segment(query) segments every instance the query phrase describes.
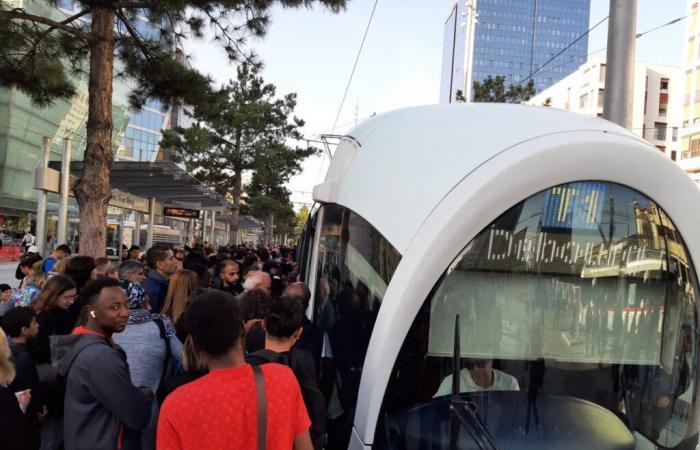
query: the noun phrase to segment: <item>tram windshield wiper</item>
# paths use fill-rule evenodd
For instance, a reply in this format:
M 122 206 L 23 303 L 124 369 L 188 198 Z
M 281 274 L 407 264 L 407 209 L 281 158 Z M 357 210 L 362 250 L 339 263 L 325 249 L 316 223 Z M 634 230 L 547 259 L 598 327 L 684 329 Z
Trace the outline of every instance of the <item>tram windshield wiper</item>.
M 481 450 L 489 449 L 494 450 L 498 449 L 492 437 L 484 424 L 475 412 L 475 404 L 461 399 L 459 395 L 461 382 L 460 375 L 460 352 L 459 315 L 456 315 L 455 321 L 452 374 L 452 388 L 449 406 L 452 415 L 450 431 L 450 450 L 457 450 L 460 427 L 465 429 L 469 435 Z

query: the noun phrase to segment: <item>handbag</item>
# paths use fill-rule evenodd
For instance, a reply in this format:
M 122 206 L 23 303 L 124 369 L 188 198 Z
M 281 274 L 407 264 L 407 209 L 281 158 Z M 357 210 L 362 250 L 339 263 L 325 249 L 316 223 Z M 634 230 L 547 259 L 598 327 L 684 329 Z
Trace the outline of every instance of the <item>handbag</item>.
M 258 427 L 257 432 L 257 443 L 258 441 L 257 450 L 266 450 L 267 411 L 267 405 L 265 383 L 264 377 L 260 366 L 252 366 L 256 390 L 257 416 Z
M 170 347 L 169 339 L 166 334 L 164 322 L 158 318 L 153 321 L 158 325 L 160 332 L 160 337 L 164 340 L 166 349 L 163 370 L 160 381 L 158 391 L 160 391 L 164 381 L 170 378 L 184 374 L 184 368 L 174 356 Z

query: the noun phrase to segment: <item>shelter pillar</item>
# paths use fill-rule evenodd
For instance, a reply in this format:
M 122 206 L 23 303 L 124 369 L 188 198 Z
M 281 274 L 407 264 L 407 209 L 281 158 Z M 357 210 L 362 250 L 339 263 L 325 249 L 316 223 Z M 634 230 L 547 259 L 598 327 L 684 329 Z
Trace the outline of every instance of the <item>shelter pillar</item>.
M 201 244 L 204 245 L 204 243 L 207 239 L 207 229 L 208 211 L 204 209 L 203 213 L 202 226 L 202 233 Z
M 118 237 L 118 244 L 117 248 L 118 256 L 118 260 L 121 264 L 123 256 L 122 246 L 124 243 L 124 239 L 125 217 L 125 211 L 122 210 L 120 214 L 120 219 Z
M 48 198 L 48 191 L 41 189 L 39 191 L 37 207 L 36 232 L 36 244 L 39 249 L 41 255 L 45 255 L 46 254 L 46 222 Z M 51 145 L 51 139 L 48 137 L 43 137 L 43 150 L 40 169 L 43 171 L 47 169 L 50 157 Z
M 210 237 L 210 241 L 211 245 L 216 245 L 216 211 L 212 209 L 211 214 L 211 218 Z
M 66 243 L 67 233 L 68 211 L 68 203 L 70 184 L 71 141 L 66 137 L 63 141 L 63 149 L 61 169 L 60 187 L 59 191 L 60 197 L 58 215 L 58 225 L 56 241 L 58 245 Z
M 146 250 L 150 249 L 153 245 L 154 239 L 155 212 L 156 201 L 155 197 L 151 197 L 149 200 L 149 213 L 147 231 L 146 246 Z
M 132 245 L 135 245 L 140 246 L 140 240 L 141 218 L 141 214 L 139 211 L 135 211 L 135 224 L 134 228 L 135 228 L 134 232 L 132 235 Z

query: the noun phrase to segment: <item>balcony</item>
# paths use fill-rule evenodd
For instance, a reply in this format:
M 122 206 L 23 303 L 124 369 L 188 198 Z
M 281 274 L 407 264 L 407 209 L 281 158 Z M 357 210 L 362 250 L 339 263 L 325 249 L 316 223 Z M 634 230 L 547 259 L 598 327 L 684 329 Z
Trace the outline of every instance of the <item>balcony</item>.
M 661 141 L 665 141 L 667 136 L 666 128 L 654 128 L 653 131 L 652 137 L 654 140 Z

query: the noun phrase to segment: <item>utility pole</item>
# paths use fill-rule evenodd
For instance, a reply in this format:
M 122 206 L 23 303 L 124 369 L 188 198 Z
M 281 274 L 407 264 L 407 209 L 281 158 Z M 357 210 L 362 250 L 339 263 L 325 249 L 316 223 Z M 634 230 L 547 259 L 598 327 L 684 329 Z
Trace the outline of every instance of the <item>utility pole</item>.
M 476 8 L 476 4 L 477 0 L 467 0 L 466 11 L 466 43 L 465 50 L 464 73 L 464 82 L 463 91 L 466 102 L 471 102 L 472 96 L 472 75 L 474 50 L 475 28 L 478 16 Z
M 61 168 L 60 189 L 60 193 L 58 214 L 57 235 L 56 243 L 59 245 L 61 244 L 65 244 L 67 239 L 68 219 L 68 209 L 70 182 L 71 144 L 70 138 L 63 138 L 63 148 Z
M 633 94 L 634 82 L 637 4 L 637 0 L 610 0 L 609 24 L 608 31 L 604 104 L 603 117 L 627 129 L 632 129 Z

